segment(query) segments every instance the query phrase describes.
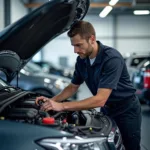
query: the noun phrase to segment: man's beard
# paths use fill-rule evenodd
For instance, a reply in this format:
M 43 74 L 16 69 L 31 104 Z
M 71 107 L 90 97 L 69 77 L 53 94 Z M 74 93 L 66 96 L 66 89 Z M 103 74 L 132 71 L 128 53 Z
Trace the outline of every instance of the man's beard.
M 83 59 L 84 59 L 88 57 L 92 54 L 93 50 L 93 47 L 89 44 L 88 48 L 87 49 L 85 54 L 81 53 L 78 53 L 78 54 L 82 60 Z

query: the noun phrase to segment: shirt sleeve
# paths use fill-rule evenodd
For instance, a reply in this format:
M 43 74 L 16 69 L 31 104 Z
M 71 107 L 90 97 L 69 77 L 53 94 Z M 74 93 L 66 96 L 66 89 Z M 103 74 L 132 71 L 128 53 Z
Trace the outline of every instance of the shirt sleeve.
M 101 74 L 99 83 L 98 88 L 106 88 L 117 89 L 117 85 L 121 76 L 123 68 L 123 64 L 121 59 L 117 57 L 113 58 L 112 58 L 106 61 L 104 65 L 103 70 Z
M 71 81 L 73 84 L 78 85 L 82 84 L 84 81 L 81 75 L 80 70 L 79 64 L 80 63 L 76 62 L 75 69 L 73 77 Z

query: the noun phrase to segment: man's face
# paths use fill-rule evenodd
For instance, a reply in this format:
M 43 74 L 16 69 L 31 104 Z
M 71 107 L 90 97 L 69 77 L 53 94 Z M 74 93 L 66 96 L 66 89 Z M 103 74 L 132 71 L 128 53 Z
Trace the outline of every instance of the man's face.
M 88 42 L 87 40 L 82 38 L 79 34 L 75 35 L 74 37 L 70 38 L 72 46 L 74 46 L 74 53 L 76 53 L 81 57 L 79 58 L 83 59 L 90 56 L 92 54 L 93 50 L 92 43 L 91 44 L 91 39 L 89 38 Z

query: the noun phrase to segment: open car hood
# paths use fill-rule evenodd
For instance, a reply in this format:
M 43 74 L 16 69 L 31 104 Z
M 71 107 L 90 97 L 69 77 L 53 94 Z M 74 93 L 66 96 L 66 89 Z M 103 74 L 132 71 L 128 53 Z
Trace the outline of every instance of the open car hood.
M 50 1 L 46 3 L 32 12 L 11 25 L 7 27 L 1 32 L 0 33 L 0 69 L 4 71 L 6 73 L 8 82 L 10 82 L 16 75 L 20 70 L 40 49 L 42 47 L 50 41 L 70 28 L 72 24 L 79 20 L 82 20 L 86 14 L 88 10 L 89 6 L 89 0 L 50 0 Z

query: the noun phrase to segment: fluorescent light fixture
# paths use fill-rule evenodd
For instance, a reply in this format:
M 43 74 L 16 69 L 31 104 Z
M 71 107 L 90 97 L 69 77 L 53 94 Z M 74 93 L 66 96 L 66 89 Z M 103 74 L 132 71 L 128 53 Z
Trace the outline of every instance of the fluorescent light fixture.
M 134 15 L 146 15 L 150 14 L 150 11 L 148 10 L 136 10 L 132 13 L 134 13 Z
M 106 17 L 113 8 L 110 6 L 106 6 L 99 15 L 102 19 L 103 18 Z
M 109 5 L 113 6 L 120 0 L 111 0 L 109 3 Z

